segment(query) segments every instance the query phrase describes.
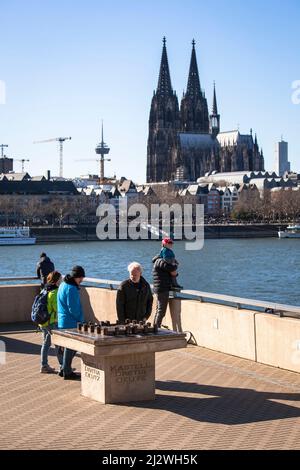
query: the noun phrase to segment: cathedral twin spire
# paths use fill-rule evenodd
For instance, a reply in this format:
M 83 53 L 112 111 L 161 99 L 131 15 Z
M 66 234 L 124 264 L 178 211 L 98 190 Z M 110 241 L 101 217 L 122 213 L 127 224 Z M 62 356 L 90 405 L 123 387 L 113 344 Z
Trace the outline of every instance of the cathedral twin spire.
M 184 95 L 181 104 L 181 122 L 180 127 L 182 132 L 197 132 L 204 133 L 209 132 L 210 127 L 207 103 L 205 96 L 201 89 L 200 81 L 195 48 L 195 41 L 193 38 L 192 45 L 192 50 L 189 71 L 186 93 Z M 164 98 L 169 97 L 174 95 L 172 87 L 166 47 L 166 39 L 164 36 L 163 41 L 163 47 L 156 95 Z M 219 116 L 217 110 L 217 103 L 215 86 L 214 84 L 213 106 L 211 116 L 215 117 Z
M 189 72 L 186 95 L 188 95 L 192 98 L 196 98 L 200 96 L 202 96 L 200 84 L 200 80 L 199 75 L 197 62 L 195 48 L 195 41 L 193 38 L 192 45 L 192 51 Z
M 168 96 L 172 96 L 173 92 L 172 88 L 169 68 L 167 55 L 166 44 L 166 39 L 164 36 L 163 41 L 163 48 L 161 60 L 160 70 L 157 89 L 157 94 L 161 96 L 167 97 Z

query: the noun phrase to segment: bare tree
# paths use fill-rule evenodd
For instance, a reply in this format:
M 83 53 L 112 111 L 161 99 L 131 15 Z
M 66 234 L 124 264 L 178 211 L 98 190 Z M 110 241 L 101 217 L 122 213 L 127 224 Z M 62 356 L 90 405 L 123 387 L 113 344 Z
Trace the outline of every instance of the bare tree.
M 76 219 L 78 224 L 83 223 L 86 221 L 87 216 L 91 215 L 95 215 L 96 211 L 97 203 L 96 198 L 95 198 L 91 196 L 81 195 L 73 198 L 70 209 L 72 216 Z
M 31 196 L 24 199 L 23 199 L 20 205 L 20 212 L 25 222 L 26 220 L 27 225 L 31 225 L 32 224 L 34 219 L 38 217 L 43 217 L 43 212 L 41 202 L 40 200 L 34 197 Z
M 16 196 L 12 195 L 0 195 L 0 214 L 5 217 L 5 222 L 7 227 L 8 226 L 10 220 L 14 222 L 15 223 L 16 222 L 17 202 Z
M 52 200 L 49 204 L 49 208 L 48 209 L 52 216 L 58 220 L 60 228 L 61 227 L 62 227 L 63 222 L 66 217 L 72 213 L 72 205 L 70 201 L 64 197 L 60 197 L 62 198 L 56 198 Z
M 300 213 L 300 194 L 299 190 L 295 190 L 291 188 L 287 189 L 283 188 L 278 191 L 272 193 L 272 202 L 274 217 L 275 218 L 280 221 L 294 220 L 298 218 Z

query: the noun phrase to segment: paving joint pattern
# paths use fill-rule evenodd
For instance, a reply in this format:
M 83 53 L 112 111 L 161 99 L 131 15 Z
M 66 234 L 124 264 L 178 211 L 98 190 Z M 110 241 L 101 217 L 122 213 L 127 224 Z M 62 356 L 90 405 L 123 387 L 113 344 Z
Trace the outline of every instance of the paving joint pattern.
M 225 449 L 300 449 L 300 374 L 268 366 L 195 346 L 190 346 L 186 349 L 156 353 L 156 397 L 155 401 L 135 402 L 125 404 L 103 405 L 80 395 L 80 383 L 66 381 L 54 374 L 39 374 L 39 362 L 41 335 L 30 331 L 22 332 L 19 325 L 17 331 L 0 332 L 0 339 L 5 342 L 7 353 L 6 364 L 0 365 L 0 444 L 1 449 L 142 449 L 146 450 Z M 54 349 L 51 349 L 49 364 L 57 367 Z M 76 356 L 73 364 L 79 371 L 81 358 Z

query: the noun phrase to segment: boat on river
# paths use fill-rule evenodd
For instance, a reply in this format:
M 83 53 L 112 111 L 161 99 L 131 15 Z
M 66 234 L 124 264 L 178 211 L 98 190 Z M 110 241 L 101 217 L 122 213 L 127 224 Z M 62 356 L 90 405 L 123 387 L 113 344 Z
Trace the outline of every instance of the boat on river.
M 0 227 L 0 245 L 32 245 L 36 243 L 36 238 L 31 236 L 29 227 Z
M 278 233 L 279 238 L 300 238 L 300 225 L 290 225 L 284 230 L 279 230 Z

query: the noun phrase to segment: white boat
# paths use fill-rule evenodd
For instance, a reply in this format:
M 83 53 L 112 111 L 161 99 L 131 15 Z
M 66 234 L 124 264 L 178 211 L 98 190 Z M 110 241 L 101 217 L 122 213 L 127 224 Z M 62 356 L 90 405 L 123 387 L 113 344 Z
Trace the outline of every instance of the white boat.
M 36 238 L 30 236 L 30 231 L 29 227 L 0 227 L 0 245 L 32 245 L 36 243 Z
M 279 230 L 278 233 L 279 238 L 300 238 L 300 225 L 290 225 L 284 230 Z

